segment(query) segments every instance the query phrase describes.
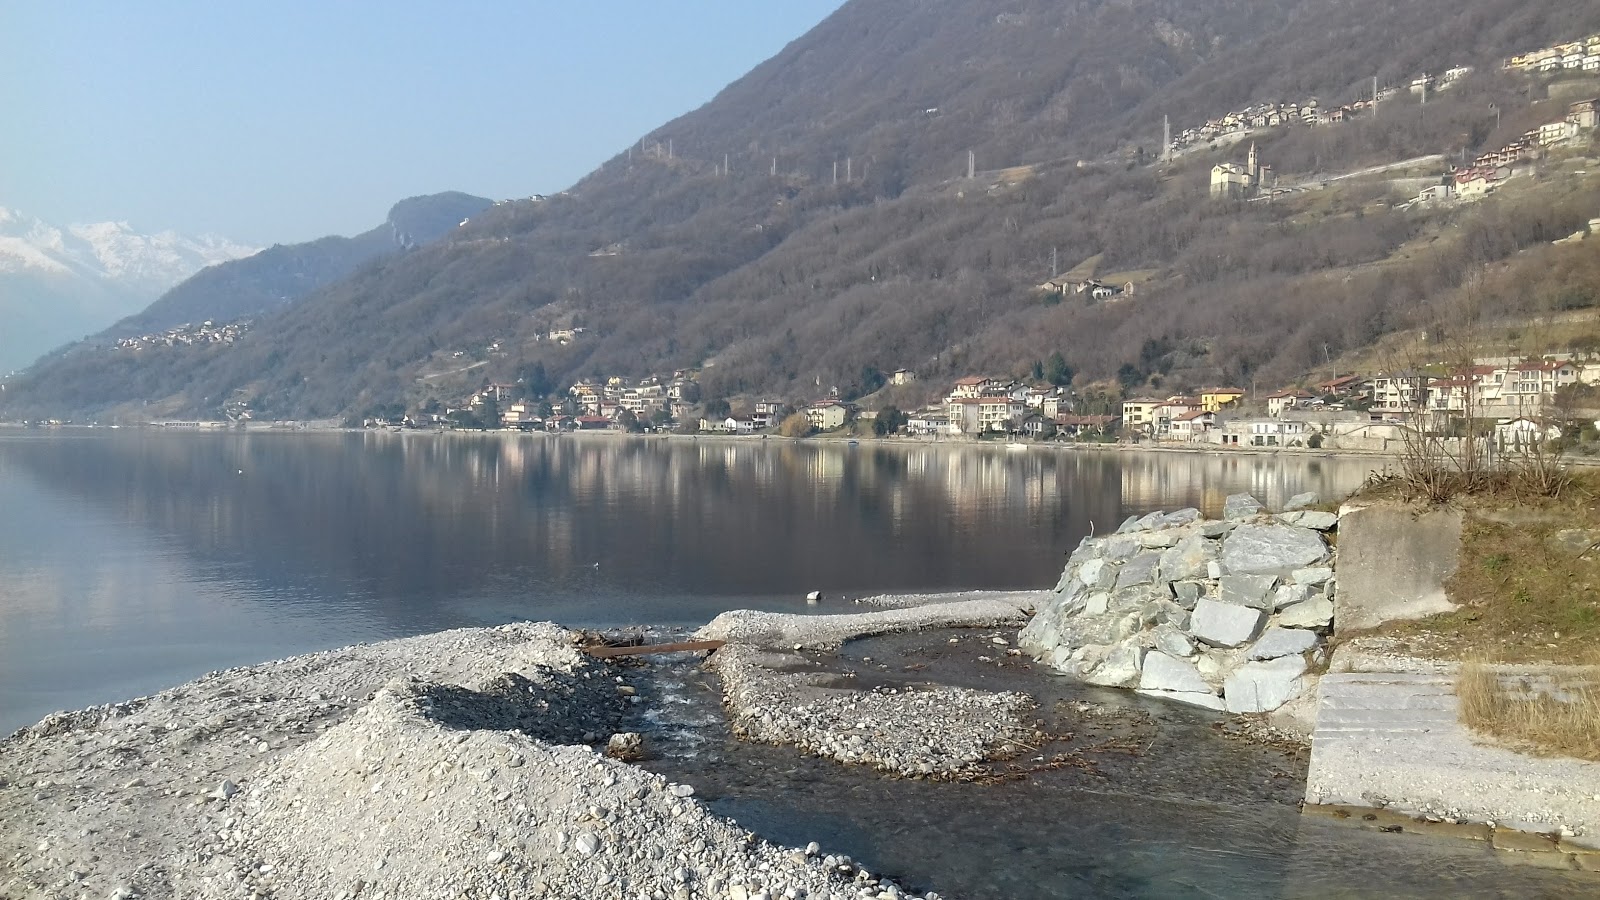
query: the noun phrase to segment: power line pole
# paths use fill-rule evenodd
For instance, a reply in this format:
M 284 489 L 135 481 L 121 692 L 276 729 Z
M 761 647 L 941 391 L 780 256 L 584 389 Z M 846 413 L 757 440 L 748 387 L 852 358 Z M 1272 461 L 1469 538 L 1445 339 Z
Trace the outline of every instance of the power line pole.
M 772 177 L 776 177 L 777 173 L 777 157 L 773 156 L 772 158 L 770 174 Z
M 846 165 L 846 181 L 849 183 L 852 179 L 853 157 L 847 156 Z
M 969 149 L 967 156 L 967 179 L 970 180 L 975 177 L 975 152 Z
M 1163 139 L 1161 157 L 1162 162 L 1170 162 L 1170 150 L 1171 146 L 1170 129 L 1170 117 L 1167 115 L 1163 115 Z
M 729 157 L 727 153 L 725 153 L 722 167 L 723 175 L 726 176 L 729 174 Z
M 1051 279 L 1054 279 L 1058 274 L 1058 257 L 1057 252 L 1058 248 L 1052 246 L 1051 267 Z
M 832 168 L 832 184 L 837 187 L 838 181 L 838 167 L 837 160 L 834 160 Z

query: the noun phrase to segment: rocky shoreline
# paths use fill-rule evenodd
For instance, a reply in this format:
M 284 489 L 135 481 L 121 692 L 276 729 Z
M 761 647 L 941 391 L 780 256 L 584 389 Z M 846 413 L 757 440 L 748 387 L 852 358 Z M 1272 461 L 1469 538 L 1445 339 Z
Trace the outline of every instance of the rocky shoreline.
M 146 698 L 50 716 L 0 742 L 0 898 L 208 898 L 589 897 L 760 900 L 801 897 L 897 900 L 910 894 L 820 846 L 781 848 L 708 811 L 688 784 L 676 784 L 602 753 L 639 697 L 631 682 L 639 670 L 584 654 L 576 633 L 545 622 L 459 630 L 336 650 L 219 672 Z M 905 775 L 953 773 L 982 759 L 1021 731 L 1027 697 L 974 691 L 850 692 L 851 700 L 791 704 L 808 693 L 791 675 L 761 664 L 774 646 L 835 647 L 852 636 L 937 627 L 1021 624 L 1035 595 L 974 595 L 949 603 L 911 597 L 859 616 L 767 617 L 758 613 L 728 614 L 705 629 L 731 641 L 717 655 L 737 719 L 753 739 L 787 742 L 840 760 Z
M 1095 685 L 1137 689 L 1141 694 L 1233 713 L 1270 713 L 1315 692 L 1314 668 L 1326 661 L 1322 647 L 1334 619 L 1334 548 L 1326 536 L 1337 529 L 1338 515 L 1309 508 L 1319 501 L 1314 494 L 1299 495 L 1274 515 L 1248 494 L 1228 496 L 1221 520 L 1207 520 L 1194 508 L 1129 518 L 1113 534 L 1085 538 L 1073 552 L 1050 597 L 1019 635 L 1021 648 L 1063 673 Z

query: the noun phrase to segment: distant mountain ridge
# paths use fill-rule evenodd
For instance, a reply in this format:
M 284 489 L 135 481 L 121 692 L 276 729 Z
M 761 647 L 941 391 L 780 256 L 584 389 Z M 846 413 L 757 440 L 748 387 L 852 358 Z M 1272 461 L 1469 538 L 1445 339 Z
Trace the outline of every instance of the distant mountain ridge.
M 493 201 L 459 192 L 446 192 L 403 199 L 392 207 L 383 223 L 353 237 L 331 236 L 304 243 L 272 246 L 250 257 L 207 268 L 172 288 L 140 312 L 123 319 L 93 337 L 91 342 L 134 336 L 205 320 L 228 321 L 261 315 L 292 303 L 344 277 L 373 260 L 431 243 L 454 231 L 463 221 L 491 206 Z
M 65 341 L 75 339 L 147 303 L 178 282 L 207 266 L 250 256 L 259 250 L 215 235 L 187 236 L 170 230 L 151 234 L 140 232 L 126 222 L 56 225 L 14 209 L 0 207 L 0 318 L 7 326 L 0 329 L 0 373 L 25 364 Z
M 509 383 L 537 368 L 555 381 L 699 368 L 706 397 L 812 399 L 837 386 L 846 397 L 881 372 L 910 367 L 924 384 L 968 374 L 1016 374 L 1059 351 L 1083 380 L 1155 389 L 1290 378 L 1391 333 L 1426 327 L 1463 280 L 1582 226 L 1600 205 L 1600 181 L 1573 181 L 1519 206 L 1512 191 L 1483 204 L 1402 210 L 1417 187 L 1355 180 L 1274 203 L 1215 202 L 1207 194 L 1210 167 L 1245 154 L 1222 141 L 1158 166 L 1163 116 L 1175 131 L 1254 103 L 1315 97 L 1332 107 L 1369 97 L 1375 78 L 1400 92 L 1377 113 L 1337 127 L 1265 130 L 1251 139 L 1284 180 L 1307 180 L 1414 157 L 1457 161 L 1500 146 L 1596 89 L 1588 82 L 1562 88 L 1499 69 L 1505 55 L 1600 29 L 1600 6 L 1552 0 L 854 0 L 699 108 L 656 127 L 564 193 L 495 205 L 431 244 L 373 261 L 264 316 L 233 346 L 63 359 L 14 381 L 0 416 L 77 410 L 216 414 L 222 397 L 273 419 L 354 415 L 375 405 L 456 403 L 485 379 Z M 1125 302 L 1097 304 L 1040 293 L 1039 284 L 1093 258 L 1100 276 L 1139 287 Z M 1405 88 L 1416 74 L 1473 65 L 1477 74 L 1424 103 Z M 1542 272 L 1589 250 L 1568 244 Z M 1411 178 L 1437 184 L 1444 162 Z M 585 331 L 571 342 L 547 337 L 577 325 Z M 1523 303 L 1510 291 L 1496 305 Z

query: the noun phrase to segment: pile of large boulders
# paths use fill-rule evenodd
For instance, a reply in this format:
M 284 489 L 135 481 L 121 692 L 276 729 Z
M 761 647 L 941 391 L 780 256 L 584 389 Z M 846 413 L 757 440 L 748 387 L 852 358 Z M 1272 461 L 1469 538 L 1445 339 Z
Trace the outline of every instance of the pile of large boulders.
M 1322 644 L 1333 625 L 1334 551 L 1327 538 L 1339 522 L 1336 514 L 1307 508 L 1318 503 L 1315 494 L 1299 494 L 1274 515 L 1247 493 L 1227 497 L 1222 520 L 1206 520 L 1196 508 L 1131 517 L 1112 534 L 1085 538 L 1072 553 L 1058 585 L 1018 638 L 1023 649 L 1064 673 L 1097 685 L 1137 689 L 1139 693 L 1238 713 L 1270 712 L 1305 692 L 1309 665 L 1321 662 Z

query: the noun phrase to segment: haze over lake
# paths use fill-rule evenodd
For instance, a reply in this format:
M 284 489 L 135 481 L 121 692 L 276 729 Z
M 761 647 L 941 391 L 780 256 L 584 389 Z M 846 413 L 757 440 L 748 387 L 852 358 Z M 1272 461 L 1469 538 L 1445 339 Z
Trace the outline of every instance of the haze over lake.
M 320 649 L 450 628 L 549 619 L 569 625 L 696 624 L 734 606 L 805 611 L 804 593 L 821 589 L 830 600 L 821 611 L 840 611 L 839 598 L 886 592 L 1049 587 L 1058 578 L 1064 555 L 1085 533 L 1112 530 L 1129 514 L 1194 505 L 1216 514 L 1226 494 L 1247 490 L 1274 507 L 1301 490 L 1336 497 L 1360 484 L 1373 462 L 1289 455 L 1129 453 L 944 445 L 554 436 L 59 431 L 0 434 L 0 733 L 28 724 L 51 712 L 145 694 L 216 669 Z

